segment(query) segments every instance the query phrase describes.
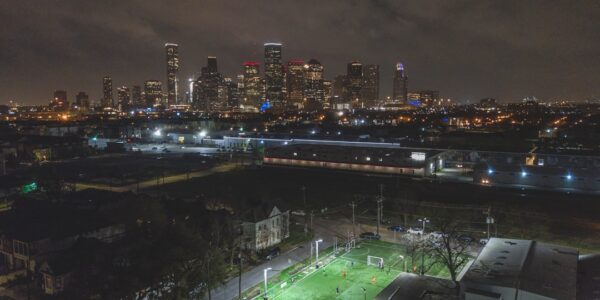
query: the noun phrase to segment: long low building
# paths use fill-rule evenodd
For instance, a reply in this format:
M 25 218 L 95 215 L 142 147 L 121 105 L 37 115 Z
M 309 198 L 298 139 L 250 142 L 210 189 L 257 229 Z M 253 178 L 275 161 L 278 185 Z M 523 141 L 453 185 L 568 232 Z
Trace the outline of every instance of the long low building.
M 273 165 L 299 167 L 331 169 L 369 173 L 378 173 L 415 176 L 428 176 L 432 174 L 444 164 L 439 156 L 442 151 L 400 148 L 344 147 L 346 146 L 328 145 L 296 144 L 279 147 L 265 149 L 263 163 L 267 165 Z
M 473 178 L 474 183 L 487 186 L 496 186 L 519 187 L 552 190 L 571 191 L 575 192 L 594 193 L 600 193 L 600 172 L 596 167 L 584 168 L 570 168 L 556 167 L 517 165 L 499 164 L 501 165 L 483 164 L 479 164 L 474 167 Z
M 495 238 L 491 238 L 475 259 L 466 265 L 457 278 L 460 289 L 458 295 L 454 283 L 447 279 L 403 273 L 379 294 L 375 299 L 380 300 L 448 299 L 479 300 L 585 300 L 600 299 L 600 254 L 580 255 L 578 250 L 574 248 L 528 240 Z
M 505 239 L 494 238 L 490 240 L 473 263 L 469 267 L 466 273 L 460 281 L 465 300 L 520 299 L 545 299 L 568 300 L 577 299 L 577 286 L 579 253 L 577 249 L 527 240 Z

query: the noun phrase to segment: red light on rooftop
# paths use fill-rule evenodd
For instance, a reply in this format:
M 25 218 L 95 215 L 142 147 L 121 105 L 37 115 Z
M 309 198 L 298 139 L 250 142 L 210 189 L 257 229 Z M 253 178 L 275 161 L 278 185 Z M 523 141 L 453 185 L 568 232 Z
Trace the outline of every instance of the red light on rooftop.
M 259 63 L 257 62 L 251 61 L 247 61 L 245 62 L 241 65 L 246 66 L 251 66 L 258 67 L 259 65 Z

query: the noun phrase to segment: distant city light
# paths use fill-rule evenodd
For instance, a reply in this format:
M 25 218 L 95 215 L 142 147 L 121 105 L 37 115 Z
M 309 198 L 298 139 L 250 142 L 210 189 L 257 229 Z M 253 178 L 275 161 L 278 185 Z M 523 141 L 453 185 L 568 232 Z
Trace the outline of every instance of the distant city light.
M 493 170 L 491 169 L 492 168 L 488 169 L 488 175 L 489 175 L 493 174 Z
M 521 177 L 526 177 L 528 175 L 526 171 L 522 171 L 521 173 Z
M 572 180 L 572 175 L 571 174 L 567 174 L 566 179 L 568 180 Z
M 207 133 L 206 130 L 202 130 L 199 134 L 199 137 L 203 138 L 206 137 Z
M 161 129 L 158 129 L 154 131 L 153 135 L 157 137 L 160 137 L 162 134 Z

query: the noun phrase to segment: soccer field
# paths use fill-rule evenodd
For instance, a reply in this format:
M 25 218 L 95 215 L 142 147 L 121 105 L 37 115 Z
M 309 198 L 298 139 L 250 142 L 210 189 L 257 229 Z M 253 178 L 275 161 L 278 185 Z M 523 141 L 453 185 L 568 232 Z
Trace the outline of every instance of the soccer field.
M 364 299 L 366 294 L 366 299 L 372 299 L 404 270 L 405 264 L 403 257 L 405 253 L 405 248 L 399 245 L 380 241 L 363 241 L 349 252 L 341 254 L 336 257 L 328 256 L 322 260 L 324 266 L 318 269 L 312 267 L 299 271 L 295 274 L 285 274 L 281 281 L 275 282 L 269 287 L 269 299 L 285 300 L 290 299 Z M 384 258 L 384 269 L 371 265 L 367 265 L 367 259 L 368 255 Z M 431 270 L 433 275 L 439 275 L 440 270 Z M 406 262 L 408 270 L 412 267 L 412 262 Z

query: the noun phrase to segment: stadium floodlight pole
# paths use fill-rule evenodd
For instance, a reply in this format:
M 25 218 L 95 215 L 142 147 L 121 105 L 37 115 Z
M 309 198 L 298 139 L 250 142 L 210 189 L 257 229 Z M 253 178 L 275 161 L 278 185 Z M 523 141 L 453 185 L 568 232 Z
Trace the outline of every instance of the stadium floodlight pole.
M 264 287 L 265 291 L 264 292 L 264 299 L 266 300 L 268 299 L 267 292 L 267 279 L 268 279 L 267 275 L 268 271 L 273 270 L 271 269 L 273 268 L 269 267 L 263 270 L 264 278 Z
M 307 217 L 308 217 L 307 213 L 306 200 L 306 187 L 304 186 L 301 187 L 303 198 L 303 204 L 304 220 L 305 224 L 304 228 L 305 234 L 306 236 L 308 233 L 308 222 Z
M 353 236 L 355 236 L 355 207 L 357 206 L 355 202 L 353 200 L 350 204 L 350 205 L 352 208 L 352 230 Z
M 367 299 L 366 294 L 366 289 L 364 287 L 360 288 L 362 289 L 364 295 L 364 299 L 366 300 Z
M 381 184 L 379 185 L 380 189 L 380 194 L 377 198 L 377 233 L 379 236 L 379 231 L 382 218 L 383 206 L 382 207 L 383 197 L 383 184 Z
M 318 239 L 320 240 L 315 241 L 316 253 L 316 257 L 315 255 L 316 259 L 315 264 L 316 268 L 318 268 L 319 258 L 319 243 L 324 241 L 322 239 Z
M 430 221 L 429 219 L 424 217 L 417 220 L 421 222 L 422 222 L 423 226 L 422 229 L 423 231 L 421 235 L 422 237 L 425 233 L 425 229 L 426 223 L 429 223 Z M 424 261 L 425 253 L 425 249 L 423 246 L 422 250 L 421 269 L 421 275 L 424 275 Z

